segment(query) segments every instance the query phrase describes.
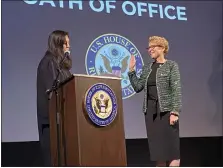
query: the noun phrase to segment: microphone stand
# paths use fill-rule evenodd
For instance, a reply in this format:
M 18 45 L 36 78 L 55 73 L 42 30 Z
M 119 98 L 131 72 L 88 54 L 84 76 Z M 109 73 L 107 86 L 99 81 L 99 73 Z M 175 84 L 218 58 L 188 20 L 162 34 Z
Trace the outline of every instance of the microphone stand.
M 58 165 L 56 166 L 60 167 L 62 166 L 61 161 L 60 144 L 60 117 L 59 102 L 58 103 L 59 98 L 59 94 L 58 89 L 60 85 L 59 77 L 61 73 L 61 66 L 67 56 L 67 54 L 65 54 L 64 58 L 60 61 L 59 66 L 57 69 L 57 75 L 55 79 L 51 88 L 52 89 L 48 89 L 46 92 L 48 95 L 48 99 L 49 101 L 52 97 L 53 92 L 55 92 L 56 104 L 56 126 L 57 142 L 57 163 Z

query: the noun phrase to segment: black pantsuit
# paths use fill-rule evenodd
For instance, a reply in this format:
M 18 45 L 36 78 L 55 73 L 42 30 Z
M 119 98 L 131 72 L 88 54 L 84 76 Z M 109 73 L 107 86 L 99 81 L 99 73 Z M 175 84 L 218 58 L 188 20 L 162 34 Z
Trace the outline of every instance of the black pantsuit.
M 59 66 L 58 63 L 55 58 L 51 53 L 47 52 L 45 56 L 42 59 L 39 64 L 37 72 L 37 114 L 38 122 L 39 140 L 41 145 L 41 149 L 43 156 L 44 162 L 44 166 L 51 166 L 50 151 L 50 139 L 49 118 L 49 98 L 46 92 L 46 90 L 51 88 L 55 79 L 57 75 Z M 61 68 L 61 72 L 59 76 L 59 81 L 62 81 L 67 79 L 71 74 L 68 69 Z

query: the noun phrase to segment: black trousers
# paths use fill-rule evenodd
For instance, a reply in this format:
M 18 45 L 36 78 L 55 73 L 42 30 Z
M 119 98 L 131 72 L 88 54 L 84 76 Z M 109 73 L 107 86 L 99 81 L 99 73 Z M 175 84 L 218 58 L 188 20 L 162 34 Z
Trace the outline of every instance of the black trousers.
M 41 151 L 43 159 L 43 164 L 45 165 L 42 165 L 48 167 L 52 166 L 51 162 L 50 147 L 50 129 L 48 124 L 45 124 L 41 126 L 39 130 L 39 138 L 41 147 Z

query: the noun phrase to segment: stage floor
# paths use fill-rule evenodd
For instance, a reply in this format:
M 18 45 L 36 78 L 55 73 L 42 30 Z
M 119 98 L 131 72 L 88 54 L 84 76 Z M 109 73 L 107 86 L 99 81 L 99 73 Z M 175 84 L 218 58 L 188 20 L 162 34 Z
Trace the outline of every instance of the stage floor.
M 223 137 L 209 137 L 203 138 L 181 138 L 181 166 L 223 166 Z M 37 167 L 42 166 L 42 161 L 39 148 L 39 142 L 12 142 L 8 143 L 2 143 L 2 166 L 7 167 L 27 167 L 25 166 L 33 167 Z M 149 155 L 147 141 L 147 139 L 126 139 L 127 158 L 128 166 L 133 167 L 146 167 L 155 166 L 155 164 L 149 160 Z

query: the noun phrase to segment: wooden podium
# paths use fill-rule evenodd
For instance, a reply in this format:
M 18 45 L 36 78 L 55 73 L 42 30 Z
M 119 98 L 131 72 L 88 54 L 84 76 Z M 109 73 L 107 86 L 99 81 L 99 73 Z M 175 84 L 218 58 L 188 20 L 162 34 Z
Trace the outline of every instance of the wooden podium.
M 58 90 L 58 97 L 54 92 L 50 101 L 50 128 L 51 150 L 51 156 L 52 166 L 127 166 L 126 152 L 124 128 L 122 96 L 121 83 L 120 78 L 99 76 L 79 75 L 71 75 L 73 76 L 61 84 Z M 91 86 L 98 83 L 103 83 L 109 86 L 113 91 L 117 99 L 117 114 L 113 122 L 107 126 L 98 126 L 93 123 L 86 112 L 84 106 L 84 98 L 87 91 Z M 58 126 L 56 123 L 56 115 L 59 119 Z M 57 112 L 56 110 L 56 101 L 58 102 L 57 107 Z M 56 148 L 59 144 L 60 148 Z

